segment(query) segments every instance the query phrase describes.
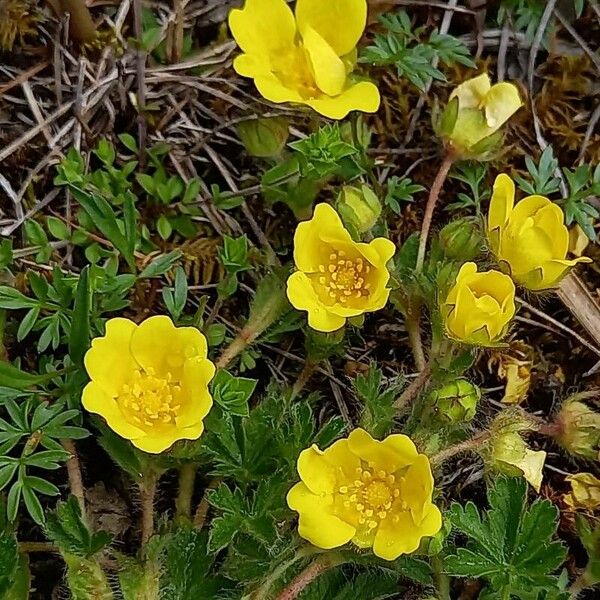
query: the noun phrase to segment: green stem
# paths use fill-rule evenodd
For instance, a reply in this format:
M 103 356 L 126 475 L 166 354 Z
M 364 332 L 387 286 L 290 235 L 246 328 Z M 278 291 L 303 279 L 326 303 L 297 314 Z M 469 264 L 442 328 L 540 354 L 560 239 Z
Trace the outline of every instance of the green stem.
M 187 463 L 182 465 L 179 471 L 179 488 L 178 495 L 176 499 L 176 516 L 191 518 L 191 506 L 197 467 L 191 463 Z
M 306 359 L 303 369 L 297 378 L 293 385 L 290 397 L 290 402 L 298 396 L 312 376 L 318 364 L 318 362 L 308 359 Z
M 430 459 L 432 466 L 438 466 L 449 459 L 460 453 L 476 450 L 492 436 L 489 431 L 486 430 L 476 435 L 472 438 L 449 447 L 432 456 Z
M 450 600 L 450 580 L 448 576 L 444 571 L 442 562 L 438 555 L 437 556 L 432 557 L 432 564 L 439 600 Z
M 143 475 L 142 479 L 139 485 L 141 498 L 142 517 L 141 522 L 141 543 L 142 553 L 144 553 L 148 542 L 154 533 L 154 502 L 158 479 L 158 474 L 152 471 Z
M 405 324 L 415 363 L 417 370 L 421 371 L 425 368 L 426 362 L 421 336 L 420 325 L 421 302 L 416 303 L 412 301 L 409 304 L 405 320 Z

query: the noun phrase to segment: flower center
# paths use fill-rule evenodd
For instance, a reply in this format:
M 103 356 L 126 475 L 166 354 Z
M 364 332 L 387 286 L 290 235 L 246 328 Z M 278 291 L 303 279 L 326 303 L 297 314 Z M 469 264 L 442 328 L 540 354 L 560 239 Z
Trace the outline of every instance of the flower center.
M 325 287 L 329 297 L 335 301 L 344 304 L 353 297 L 358 298 L 369 295 L 369 291 L 371 284 L 365 281 L 371 270 L 371 265 L 359 257 L 352 260 L 347 258 L 343 250 L 330 253 L 328 265 L 323 264 L 319 265 L 320 276 L 319 277 L 319 283 Z
M 177 396 L 181 390 L 180 386 L 172 382 L 170 372 L 164 377 L 157 377 L 152 367 L 145 370 L 139 369 L 135 370 L 131 379 L 128 383 L 124 384 L 118 396 L 117 400 L 124 414 L 136 425 L 152 426 L 161 423 L 165 424 L 173 422 L 181 405 L 177 403 Z
M 338 491 L 345 499 L 343 503 L 345 508 L 354 508 L 359 514 L 359 524 L 366 524 L 369 530 L 376 528 L 382 520 L 388 517 L 394 502 L 400 495 L 399 485 L 403 480 L 382 470 L 375 471 L 372 467 L 358 468 L 356 472 L 357 478 L 352 485 L 341 486 Z M 399 518 L 397 515 L 392 515 L 393 522 L 397 522 Z M 406 509 L 406 503 L 402 502 L 400 506 L 402 510 Z

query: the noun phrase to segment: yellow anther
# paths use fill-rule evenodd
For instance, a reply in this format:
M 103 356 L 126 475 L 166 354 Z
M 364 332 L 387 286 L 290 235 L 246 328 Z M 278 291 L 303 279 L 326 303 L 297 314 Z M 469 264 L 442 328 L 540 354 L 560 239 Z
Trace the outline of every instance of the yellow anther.
M 366 509 L 365 511 L 365 515 L 368 517 L 372 517 L 374 511 L 371 509 Z
M 381 511 L 377 513 L 378 517 L 383 520 L 384 519 L 386 518 L 387 514 L 387 512 L 385 511 Z
M 364 505 L 359 503 L 359 504 L 356 505 L 356 509 L 360 512 L 362 512 L 365 508 L 365 506 Z
M 347 500 L 343 502 L 343 506 L 346 508 L 350 508 L 351 504 L 351 502 Z
M 370 520 L 368 523 L 368 527 L 369 529 L 373 529 L 373 528 L 377 527 L 378 523 L 378 522 L 374 520 Z
M 321 273 L 325 273 L 326 269 L 326 267 L 325 266 L 321 264 L 318 268 Z
M 346 494 L 348 491 L 348 487 L 346 486 L 342 486 L 339 488 L 339 492 L 342 494 Z

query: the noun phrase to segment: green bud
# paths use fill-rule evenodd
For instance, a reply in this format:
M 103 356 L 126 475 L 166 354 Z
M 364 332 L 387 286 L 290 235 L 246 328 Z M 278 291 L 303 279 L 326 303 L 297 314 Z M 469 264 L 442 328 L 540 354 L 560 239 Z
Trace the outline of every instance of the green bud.
M 465 378 L 459 378 L 432 392 L 431 397 L 434 408 L 441 418 L 451 423 L 459 423 L 472 420 L 475 415 L 478 403 L 481 397 L 480 389 Z
M 556 419 L 557 431 L 556 439 L 560 445 L 573 455 L 592 460 L 600 460 L 600 414 L 596 412 L 581 400 L 589 395 L 574 395 L 564 402 Z
M 308 359 L 317 362 L 324 360 L 334 355 L 342 355 L 344 351 L 344 344 L 345 328 L 342 327 L 337 331 L 326 333 L 316 331 L 309 328 L 306 330 L 305 347 Z
M 464 218 L 449 223 L 440 231 L 439 236 L 440 245 L 446 258 L 463 262 L 472 260 L 479 255 L 483 241 L 480 231 L 475 220 Z
M 351 226 L 359 233 L 363 233 L 371 229 L 377 221 L 382 211 L 381 204 L 375 193 L 366 185 L 362 185 L 360 188 L 352 186 L 344 186 L 339 196 L 337 206 L 338 211 L 344 220 L 346 224 Z
M 249 155 L 251 156 L 264 158 L 278 156 L 281 152 L 287 141 L 289 134 L 289 123 L 287 119 L 282 117 L 275 117 L 273 118 L 261 118 L 241 122 L 237 126 L 237 132 Z

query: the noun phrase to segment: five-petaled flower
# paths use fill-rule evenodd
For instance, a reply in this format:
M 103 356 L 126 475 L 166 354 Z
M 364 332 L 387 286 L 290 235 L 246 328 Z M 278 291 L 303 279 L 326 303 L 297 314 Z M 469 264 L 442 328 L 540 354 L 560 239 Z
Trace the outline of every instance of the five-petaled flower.
M 457 276 L 456 282 L 441 306 L 441 311 L 447 334 L 454 339 L 475 345 L 492 346 L 505 334 L 509 324 L 515 313 L 515 285 L 509 276 L 495 270 L 478 273 L 476 264 L 472 262 L 463 264 Z
M 432 502 L 433 480 L 429 459 L 424 455 L 418 453 L 412 441 L 406 435 L 394 434 L 381 441 L 374 440 L 364 429 L 355 429 L 348 437 L 337 441 L 323 451 L 314 445 L 300 454 L 297 464 L 300 480 L 287 495 L 288 506 L 299 513 L 299 534 L 317 547 L 328 549 L 341 546 L 350 541 L 362 548 L 372 547 L 375 556 L 392 561 L 402 554 L 411 553 L 417 549 L 423 537 L 436 535 L 442 524 L 440 511 Z
M 556 287 L 569 270 L 579 262 L 590 262 L 590 258 L 582 257 L 571 260 L 566 258 L 569 245 L 569 233 L 564 221 L 564 213 L 560 207 L 544 196 L 534 195 L 524 198 L 515 205 L 515 184 L 506 174 L 501 174 L 496 178 L 488 216 L 487 233 L 490 247 L 502 267 L 506 269 L 516 282 L 533 291 Z
M 356 81 L 351 77 L 356 61 L 356 46 L 365 28 L 367 15 L 367 0 L 297 0 L 295 17 L 285 0 L 246 0 L 244 8 L 232 10 L 229 17 L 230 30 L 243 53 L 234 60 L 234 67 L 238 74 L 252 78 L 260 94 L 266 99 L 276 103 L 291 102 L 305 104 L 324 116 L 335 119 L 342 119 L 351 111 L 376 112 L 380 102 L 379 90 L 372 82 Z
M 212 398 L 207 387 L 215 372 L 214 364 L 207 358 L 207 341 L 200 331 L 191 327 L 176 327 L 167 316 L 154 316 L 137 325 L 129 319 L 113 318 L 107 322 L 105 336 L 94 339 L 85 357 L 85 367 L 91 380 L 83 390 L 82 404 L 89 411 L 101 415 L 117 434 L 131 441 L 137 448 L 150 453 L 161 453 L 179 439 L 197 439 L 203 432 L 203 420 L 212 406 Z
M 457 86 L 450 96 L 450 105 L 455 98 L 458 103 L 455 122 L 452 131 L 447 137 L 460 155 L 469 155 L 479 143 L 496 133 L 523 104 L 517 88 L 514 84 L 506 82 L 498 83 L 492 86 L 488 74 L 484 73 Z
M 289 277 L 287 284 L 287 295 L 294 308 L 308 311 L 308 323 L 313 329 L 324 332 L 334 331 L 342 327 L 348 318 L 384 308 L 391 290 L 387 286 L 390 275 L 386 265 L 395 253 L 395 244 L 386 238 L 377 238 L 368 243 L 355 242 L 344 227 L 338 214 L 330 205 L 323 203 L 316 206 L 312 220 L 299 223 L 294 238 L 294 261 L 298 270 Z

